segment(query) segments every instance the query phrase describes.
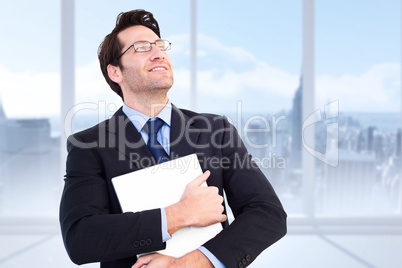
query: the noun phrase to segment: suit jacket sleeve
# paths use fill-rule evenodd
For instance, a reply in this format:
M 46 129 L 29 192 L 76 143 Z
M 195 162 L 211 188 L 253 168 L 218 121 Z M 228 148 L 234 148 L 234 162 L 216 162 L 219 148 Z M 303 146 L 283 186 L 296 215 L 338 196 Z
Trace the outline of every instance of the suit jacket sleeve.
M 105 177 L 103 164 L 98 148 L 85 148 L 74 146 L 68 141 L 69 154 L 67 158 L 65 182 L 60 208 L 60 221 L 63 240 L 68 253 L 72 261 L 77 264 L 92 262 L 103 262 L 132 257 L 131 265 L 136 261 L 136 254 L 163 249 L 166 245 L 162 242 L 160 209 L 151 210 L 137 213 L 121 213 L 120 208 L 112 208 L 109 194 L 110 184 Z
M 233 212 L 235 219 L 230 225 L 214 238 L 207 242 L 204 246 L 209 250 L 227 267 L 245 267 L 249 264 L 265 249 L 274 243 L 286 234 L 286 215 L 278 198 L 268 180 L 252 160 L 238 134 L 234 127 L 225 119 L 221 120 L 223 127 L 222 135 L 216 135 L 217 139 L 211 144 L 220 144 L 219 157 L 225 161 L 226 165 L 222 163 L 219 169 L 210 168 L 212 173 L 216 173 L 223 178 L 223 187 L 227 196 L 227 200 Z

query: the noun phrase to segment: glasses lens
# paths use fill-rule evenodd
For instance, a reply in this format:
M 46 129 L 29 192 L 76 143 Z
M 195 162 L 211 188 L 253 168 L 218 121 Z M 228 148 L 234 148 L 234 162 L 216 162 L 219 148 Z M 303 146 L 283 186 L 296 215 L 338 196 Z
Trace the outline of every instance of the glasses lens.
M 134 43 L 134 47 L 136 52 L 145 52 L 150 50 L 151 49 L 151 45 L 150 42 L 146 41 L 139 41 Z
M 170 45 L 169 41 L 165 40 L 157 40 L 155 43 L 156 46 L 163 51 L 170 49 Z

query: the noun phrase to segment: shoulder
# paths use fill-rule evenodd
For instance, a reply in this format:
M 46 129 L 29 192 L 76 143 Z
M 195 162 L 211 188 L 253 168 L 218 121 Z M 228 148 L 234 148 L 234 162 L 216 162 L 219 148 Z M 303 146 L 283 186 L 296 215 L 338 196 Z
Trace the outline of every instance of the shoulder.
M 215 114 L 209 113 L 198 113 L 190 110 L 184 109 L 179 109 L 181 113 L 183 113 L 186 117 L 188 121 L 195 126 L 204 127 L 208 126 L 223 127 L 230 124 L 229 123 L 226 117 L 222 115 Z
M 96 145 L 99 140 L 101 134 L 102 136 L 102 133 L 107 133 L 106 129 L 108 128 L 107 126 L 109 122 L 108 121 L 110 120 L 106 120 L 104 121 L 84 130 L 75 133 L 69 136 L 67 140 L 67 151 L 71 151 L 71 149 L 75 147 L 84 148 L 90 148 L 97 147 L 92 145 Z
M 91 127 L 81 131 L 75 133 L 69 136 L 67 142 L 67 150 L 70 151 L 73 147 L 88 148 L 92 148 L 97 147 L 98 142 L 101 140 L 105 142 L 109 140 L 108 137 L 111 133 L 115 133 L 117 128 L 117 124 L 124 123 L 122 124 L 126 124 L 130 121 L 128 119 L 122 111 L 121 107 L 111 118 L 101 122 Z
M 69 136 L 69 138 L 72 137 L 77 138 L 81 140 L 86 141 L 93 140 L 97 138 L 100 130 L 108 128 L 107 127 L 109 119 L 104 121 L 99 123 L 93 126 L 75 133 Z

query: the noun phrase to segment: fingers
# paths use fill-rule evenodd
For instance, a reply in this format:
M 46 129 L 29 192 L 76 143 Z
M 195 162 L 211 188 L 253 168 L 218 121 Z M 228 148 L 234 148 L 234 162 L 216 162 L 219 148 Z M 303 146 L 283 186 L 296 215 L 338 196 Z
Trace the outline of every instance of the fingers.
M 164 255 L 158 253 L 154 253 L 152 254 L 146 255 L 139 257 L 137 261 L 132 267 L 133 268 L 149 267 L 156 268 L 174 267 L 178 267 L 176 261 L 178 260 L 175 258 L 170 256 Z
M 207 181 L 211 174 L 210 171 L 207 171 L 196 178 L 188 184 L 180 200 L 182 207 L 181 211 L 185 216 L 185 222 L 186 226 L 197 226 L 201 227 L 208 226 L 212 224 L 225 221 L 227 218 L 224 213 L 223 197 L 219 193 L 219 188 L 215 186 L 202 187 L 202 184 Z
M 144 265 L 146 265 L 151 262 L 151 261 L 155 256 L 157 254 L 147 254 L 149 255 L 144 255 L 138 258 L 136 262 L 131 268 L 140 268 Z
M 224 215 L 224 205 L 222 204 L 223 200 L 223 197 L 219 196 L 221 201 L 220 203 L 219 210 L 220 216 L 221 217 L 217 216 L 217 222 L 223 222 L 227 220 L 227 217 L 225 213 Z
M 210 171 L 208 169 L 207 171 L 203 173 L 203 174 L 199 176 L 190 183 L 190 184 L 198 186 L 200 186 L 208 179 L 210 175 Z

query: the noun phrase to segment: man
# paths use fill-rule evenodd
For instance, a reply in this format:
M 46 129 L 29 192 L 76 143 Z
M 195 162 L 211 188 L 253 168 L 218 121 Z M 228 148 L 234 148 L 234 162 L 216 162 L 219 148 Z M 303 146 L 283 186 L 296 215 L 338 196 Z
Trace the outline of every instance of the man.
M 246 267 L 266 248 L 286 234 L 286 215 L 274 191 L 268 181 L 252 161 L 233 126 L 222 116 L 196 113 L 178 108 L 170 103 L 167 93 L 173 84 L 172 64 L 167 53 L 170 43 L 161 39 L 158 24 L 151 13 L 141 9 L 119 14 L 115 29 L 105 39 L 98 51 L 102 72 L 111 88 L 122 97 L 124 104 L 111 118 L 91 128 L 69 137 L 65 185 L 60 207 L 60 223 L 65 246 L 72 261 L 78 264 L 101 261 L 101 267 L 180 267 Z M 148 129 L 149 118 L 151 122 L 161 121 L 162 127 L 157 132 L 158 141 L 163 147 L 164 158 L 172 159 L 196 152 L 204 173 L 188 184 L 179 202 L 170 206 L 134 213 L 122 213 L 111 181 L 114 177 L 143 168 L 163 160 L 153 153 L 154 148 L 147 143 L 156 137 Z M 136 258 L 136 254 L 149 253 L 165 248 L 165 242 L 178 230 L 187 226 L 207 226 L 221 222 L 224 229 L 198 249 L 178 258 L 153 253 Z M 235 217 L 233 223 L 228 225 L 223 198 L 223 190 Z M 151 191 L 148 189 L 132 189 L 133 195 L 141 191 Z M 209 187 L 199 186 L 206 180 Z

